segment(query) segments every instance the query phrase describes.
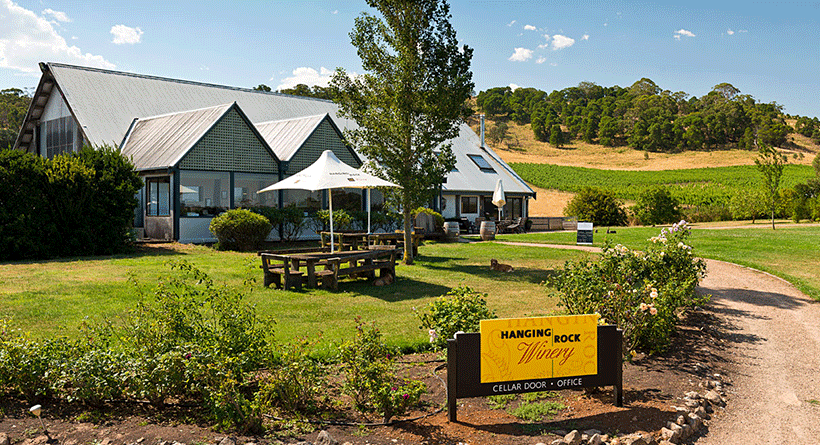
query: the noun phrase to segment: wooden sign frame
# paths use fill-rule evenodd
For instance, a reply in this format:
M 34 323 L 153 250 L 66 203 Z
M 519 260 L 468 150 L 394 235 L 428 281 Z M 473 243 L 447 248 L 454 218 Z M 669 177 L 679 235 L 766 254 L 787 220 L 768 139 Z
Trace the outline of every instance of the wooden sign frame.
M 597 374 L 580 376 L 488 383 L 481 383 L 481 357 L 480 350 L 481 340 L 480 333 L 459 333 L 452 339 L 447 339 L 447 369 L 448 409 L 449 421 L 457 422 L 457 399 L 462 398 L 521 393 L 589 387 L 614 386 L 615 406 L 623 407 L 623 375 L 622 358 L 623 332 L 614 325 L 598 326 L 597 337 L 598 345 Z

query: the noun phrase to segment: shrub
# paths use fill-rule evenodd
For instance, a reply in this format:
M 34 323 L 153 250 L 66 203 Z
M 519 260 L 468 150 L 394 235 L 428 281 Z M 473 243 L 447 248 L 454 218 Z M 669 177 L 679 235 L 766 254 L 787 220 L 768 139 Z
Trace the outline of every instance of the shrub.
M 332 212 L 333 220 L 333 224 L 334 232 L 341 232 L 349 230 L 354 222 L 353 216 L 344 209 L 337 209 Z M 329 230 L 330 226 L 330 210 L 320 210 L 315 213 L 314 218 L 317 224 L 315 227 L 316 231 Z
M 428 214 L 432 216 L 434 220 L 434 226 L 436 227 L 436 231 L 443 231 L 444 221 L 445 223 L 443 216 L 439 213 L 431 209 L 424 207 L 419 207 L 411 212 L 412 218 L 415 219 L 418 215 L 423 213 Z
M 272 226 L 268 219 L 263 216 L 246 209 L 231 209 L 213 218 L 210 224 L 210 230 L 217 238 L 219 242 L 218 249 L 223 250 L 232 250 L 247 251 L 257 249 L 270 233 Z
M 417 314 L 421 322 L 420 328 L 428 331 L 430 335 L 430 341 L 436 349 L 440 350 L 446 347 L 447 339 L 452 338 L 457 331 L 469 332 L 478 332 L 480 325 L 480 320 L 496 318 L 495 312 L 488 309 L 486 302 L 486 294 L 480 294 L 465 286 L 460 286 L 441 296 L 429 304 L 425 312 Z
M 704 304 L 709 297 L 699 297 L 694 290 L 705 273 L 705 264 L 703 260 L 694 258 L 691 247 L 686 244 L 690 231 L 684 220 L 669 229 L 663 229 L 659 236 L 651 238 L 650 243 L 644 252 L 633 251 L 621 245 L 606 245 L 602 256 L 598 261 L 584 260 L 567 263 L 557 274 L 554 283 L 559 293 L 559 301 L 568 314 L 600 314 L 603 320 L 617 324 L 623 330 L 626 351 L 662 352 L 668 346 L 680 311 Z
M 408 408 L 417 404 L 421 396 L 427 390 L 423 382 L 399 379 L 395 374 L 395 361 L 396 351 L 389 348 L 383 343 L 379 330 L 373 325 L 368 326 L 357 317 L 356 335 L 354 339 L 343 344 L 340 348 L 341 367 L 345 374 L 343 391 L 353 398 L 355 407 L 362 412 L 375 412 L 383 416 L 384 423 L 388 423 L 392 417 L 403 414 Z
M 130 162 L 111 147 L 103 146 L 95 150 L 85 146 L 79 153 L 65 154 L 50 160 L 28 153 L 8 150 L 0 150 L 0 242 L 0 260 L 117 253 L 130 248 L 134 212 L 137 202 L 135 195 L 143 184 Z
M 681 212 L 679 208 L 678 200 L 674 198 L 666 187 L 661 186 L 657 186 L 646 190 L 640 194 L 635 205 L 632 209 L 633 213 L 638 217 L 642 224 L 649 225 L 672 223 L 680 220 Z
M 290 343 L 281 348 L 281 354 L 270 370 L 270 375 L 263 380 L 259 391 L 256 396 L 260 406 L 264 408 L 278 408 L 286 412 L 298 414 L 303 413 L 310 414 L 316 411 L 320 403 L 320 399 L 327 387 L 325 379 L 326 372 L 324 365 L 310 356 L 310 348 L 315 344 L 303 338 L 296 338 Z
M 614 193 L 594 187 L 586 187 L 574 196 L 564 211 L 565 216 L 576 216 L 579 221 L 588 221 L 597 226 L 622 226 L 626 224 L 627 220 L 626 213 L 622 207 L 623 203 L 615 197 Z
M 298 207 L 293 203 L 281 209 L 273 207 L 253 207 L 248 209 L 252 211 L 266 217 L 274 228 L 282 226 L 282 240 L 290 242 L 299 238 L 303 229 L 305 228 L 309 220 L 305 215 L 304 209 Z

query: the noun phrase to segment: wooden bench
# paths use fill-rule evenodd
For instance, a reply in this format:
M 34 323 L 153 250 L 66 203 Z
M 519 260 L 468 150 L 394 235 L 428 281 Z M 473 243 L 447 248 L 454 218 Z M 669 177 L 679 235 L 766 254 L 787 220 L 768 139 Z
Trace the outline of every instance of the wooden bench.
M 368 278 L 375 278 L 375 272 L 379 270 L 379 278 L 384 277 L 388 274 L 395 276 L 395 266 L 397 251 L 394 249 L 380 249 L 373 252 L 364 259 L 358 258 L 330 258 L 326 260 L 327 264 L 325 270 L 316 271 L 314 272 L 317 277 L 321 277 L 323 287 L 334 289 L 338 289 L 338 282 L 340 277 L 348 276 L 353 277 L 364 276 Z M 347 267 L 341 267 L 345 264 L 351 264 Z
M 286 256 L 264 252 L 260 252 L 259 255 L 262 260 L 262 267 L 265 287 L 275 284 L 276 288 L 288 290 L 290 289 L 297 290 L 301 290 L 303 273 L 297 269 L 292 268 L 290 262 L 290 258 Z

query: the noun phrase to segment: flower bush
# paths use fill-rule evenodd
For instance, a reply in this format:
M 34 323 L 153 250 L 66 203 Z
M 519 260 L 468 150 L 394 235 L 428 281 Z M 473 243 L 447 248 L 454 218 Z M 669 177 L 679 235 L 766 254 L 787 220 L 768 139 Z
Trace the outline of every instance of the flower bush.
M 382 415 L 385 423 L 389 422 L 392 417 L 405 413 L 408 408 L 417 404 L 426 388 L 423 382 L 413 380 L 399 379 L 395 374 L 395 359 L 397 351 L 391 349 L 384 344 L 379 330 L 373 325 L 367 325 L 357 318 L 356 337 L 340 347 L 340 360 L 345 376 L 343 391 L 353 398 L 356 408 L 362 412 L 375 412 Z
M 416 312 L 421 322 L 420 328 L 428 331 L 430 342 L 436 350 L 444 349 L 447 344 L 447 339 L 453 338 L 454 334 L 459 331 L 468 332 L 478 332 L 480 320 L 496 318 L 496 314 L 487 307 L 486 294 L 481 294 L 466 286 L 459 286 L 430 303 L 423 313 Z
M 624 332 L 625 351 L 661 352 L 668 347 L 678 318 L 682 310 L 699 306 L 708 301 L 708 297 L 696 295 L 695 288 L 704 276 L 706 267 L 704 261 L 693 256 L 692 248 L 687 242 L 691 230 L 684 220 L 668 229 L 664 228 L 658 236 L 649 239 L 650 243 L 644 251 L 633 251 L 621 245 L 605 245 L 602 256 L 598 261 L 585 260 L 569 262 L 559 271 L 554 281 L 559 294 L 559 302 L 569 314 L 599 313 L 606 322 L 616 323 Z

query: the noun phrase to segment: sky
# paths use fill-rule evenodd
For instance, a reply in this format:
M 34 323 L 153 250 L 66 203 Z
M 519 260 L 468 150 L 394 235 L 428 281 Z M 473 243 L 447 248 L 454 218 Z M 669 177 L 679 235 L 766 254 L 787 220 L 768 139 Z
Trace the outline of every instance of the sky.
M 451 0 L 451 21 L 460 42 L 474 49 L 472 69 L 476 93 L 497 86 L 532 87 L 549 92 L 591 81 L 602 86 L 628 86 L 642 78 L 650 78 L 663 89 L 700 97 L 724 81 L 764 103 L 778 102 L 789 115 L 820 116 L 820 1 L 739 2 L 707 1 L 656 2 L 642 1 L 579 1 Z M 337 1 L 124 1 L 0 0 L 0 88 L 35 89 L 40 75 L 38 61 L 58 62 L 239 87 L 269 86 L 275 90 L 302 83 L 325 86 L 337 66 L 351 73 L 364 72 L 349 37 L 355 18 L 365 11 L 373 12 L 363 0 Z

